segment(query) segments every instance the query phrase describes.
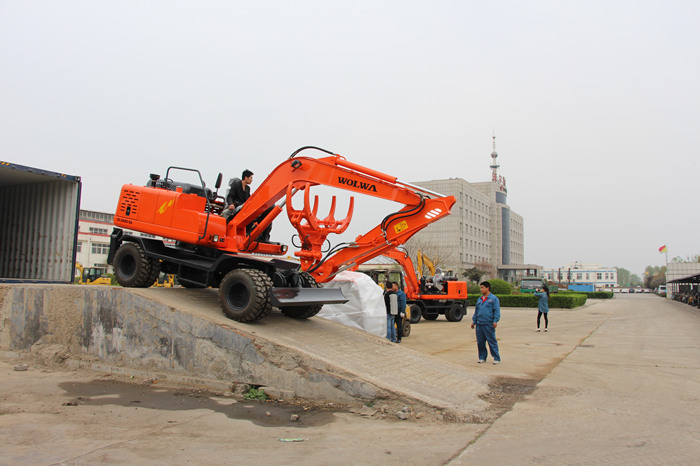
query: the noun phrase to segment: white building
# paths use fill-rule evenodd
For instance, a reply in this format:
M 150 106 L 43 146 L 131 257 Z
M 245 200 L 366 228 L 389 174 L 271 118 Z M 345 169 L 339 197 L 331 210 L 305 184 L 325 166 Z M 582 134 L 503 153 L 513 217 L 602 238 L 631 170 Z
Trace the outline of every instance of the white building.
M 412 182 L 416 185 L 446 195 L 453 195 L 457 199 L 449 216 L 429 226 L 415 235 L 416 241 L 424 243 L 437 243 L 437 246 L 452 252 L 444 267 L 458 271 L 474 267 L 480 263 L 489 263 L 497 273 L 497 277 L 512 282 L 520 279 L 524 276 L 540 275 L 542 266 L 524 263 L 524 221 L 522 216 L 514 212 L 507 204 L 507 191 L 505 178 L 499 175 L 494 135 L 494 149 L 492 153 L 492 176 L 490 181 L 471 183 L 461 178 L 454 178 Z
M 76 252 L 76 261 L 86 268 L 97 267 L 103 269 L 104 273 L 113 272 L 112 266 L 107 264 L 107 256 L 109 252 L 110 240 L 110 236 L 115 225 L 113 224 L 114 214 L 84 210 L 80 210 L 78 233 Z M 149 234 L 125 230 L 125 232 L 133 235 L 150 238 L 155 238 L 155 236 Z
M 613 267 L 605 267 L 599 264 L 574 262 L 575 263 L 568 263 L 556 269 L 543 270 L 543 278 L 564 285 L 593 285 L 596 290 L 611 289 L 617 286 L 617 270 Z

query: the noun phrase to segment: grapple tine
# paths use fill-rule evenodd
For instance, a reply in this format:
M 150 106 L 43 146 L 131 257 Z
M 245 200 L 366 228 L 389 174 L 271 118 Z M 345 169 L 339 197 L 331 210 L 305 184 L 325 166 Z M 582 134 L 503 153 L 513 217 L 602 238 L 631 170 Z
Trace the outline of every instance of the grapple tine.
M 314 203 L 313 207 L 311 211 L 311 215 L 316 218 L 317 218 L 317 214 L 319 205 L 319 198 L 316 194 L 314 197 Z
M 321 222 L 325 225 L 323 226 L 329 227 L 335 223 L 335 219 L 334 217 L 336 206 L 336 196 L 332 196 L 332 200 L 329 215 Z
M 318 220 L 316 214 L 318 207 L 318 198 L 316 195 L 314 208 L 310 211 L 310 186 L 308 182 L 304 188 L 304 200 L 303 217 L 312 228 L 318 229 Z

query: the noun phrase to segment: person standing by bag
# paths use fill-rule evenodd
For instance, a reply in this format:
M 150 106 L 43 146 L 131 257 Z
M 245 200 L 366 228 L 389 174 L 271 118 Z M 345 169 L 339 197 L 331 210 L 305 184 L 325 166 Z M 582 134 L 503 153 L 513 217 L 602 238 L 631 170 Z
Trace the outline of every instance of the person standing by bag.
M 405 292 L 399 288 L 399 284 L 397 282 L 393 282 L 392 289 L 396 294 L 397 298 L 397 306 L 398 312 L 395 317 L 396 329 L 397 336 L 395 342 L 400 343 L 403 337 L 403 320 L 405 317 L 406 302 L 407 300 Z
M 537 327 L 536 332 L 540 332 L 540 326 L 541 316 L 544 315 L 545 325 L 544 332 L 547 332 L 548 322 L 548 314 L 549 310 L 548 303 L 550 297 L 549 290 L 545 285 L 544 289 L 537 289 L 534 295 L 539 298 L 538 308 L 537 323 Z
M 385 285 L 384 299 L 387 315 L 387 339 L 395 343 L 397 338 L 395 324 L 395 318 L 398 313 L 398 298 L 393 288 L 393 283 L 388 281 Z
M 487 341 L 492 356 L 494 360 L 493 365 L 500 364 L 501 359 L 495 333 L 497 325 L 500 319 L 500 303 L 497 297 L 490 293 L 490 283 L 487 281 L 483 281 L 480 286 L 482 296 L 477 299 L 471 326 L 472 329 L 476 328 L 476 335 L 478 351 L 478 363 L 484 363 L 488 355 L 486 347 Z

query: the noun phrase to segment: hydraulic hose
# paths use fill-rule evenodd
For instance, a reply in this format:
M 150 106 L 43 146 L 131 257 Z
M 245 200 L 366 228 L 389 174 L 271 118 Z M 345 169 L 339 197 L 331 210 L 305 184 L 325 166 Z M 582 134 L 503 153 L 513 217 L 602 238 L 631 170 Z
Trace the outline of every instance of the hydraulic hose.
M 326 153 L 330 155 L 338 155 L 334 153 L 325 149 L 314 146 L 303 146 L 292 153 L 288 158 L 288 159 L 292 159 L 293 158 L 299 153 L 304 150 L 309 149 L 315 149 Z

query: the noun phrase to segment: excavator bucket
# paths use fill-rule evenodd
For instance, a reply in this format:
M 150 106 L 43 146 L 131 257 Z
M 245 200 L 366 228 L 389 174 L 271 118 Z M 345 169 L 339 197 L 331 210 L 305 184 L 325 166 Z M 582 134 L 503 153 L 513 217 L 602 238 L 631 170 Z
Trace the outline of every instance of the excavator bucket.
M 272 305 L 276 307 L 297 306 L 305 306 L 323 304 L 342 304 L 348 301 L 340 289 L 312 288 L 283 288 L 280 287 L 271 289 L 271 295 Z

